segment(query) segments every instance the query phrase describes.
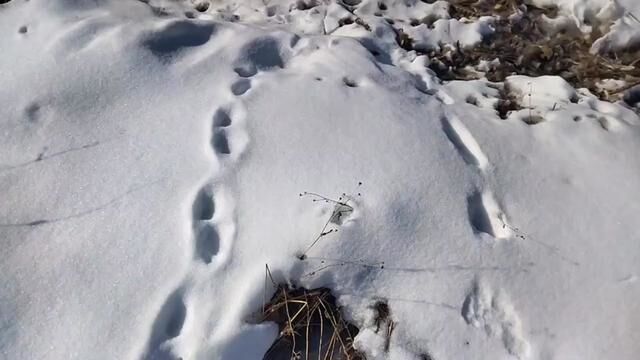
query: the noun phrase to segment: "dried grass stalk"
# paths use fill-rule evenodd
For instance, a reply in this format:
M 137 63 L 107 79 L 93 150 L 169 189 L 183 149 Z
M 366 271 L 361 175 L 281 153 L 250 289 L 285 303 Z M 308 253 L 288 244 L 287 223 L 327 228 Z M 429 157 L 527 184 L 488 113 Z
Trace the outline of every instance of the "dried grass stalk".
M 353 347 L 354 337 L 358 332 L 358 328 L 344 320 L 340 309 L 336 304 L 335 298 L 326 287 L 310 290 L 279 285 L 272 299 L 266 304 L 261 315 L 261 321 L 272 321 L 278 324 L 280 332 L 277 338 L 264 356 L 265 360 L 311 359 L 324 360 L 364 360 L 365 356 Z

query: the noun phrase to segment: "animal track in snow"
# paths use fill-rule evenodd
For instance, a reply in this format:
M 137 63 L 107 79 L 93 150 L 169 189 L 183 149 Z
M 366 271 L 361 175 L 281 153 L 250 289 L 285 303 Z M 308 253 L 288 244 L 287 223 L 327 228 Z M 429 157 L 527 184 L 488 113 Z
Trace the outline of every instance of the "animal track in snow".
M 186 48 L 200 46 L 207 43 L 216 30 L 215 24 L 209 23 L 196 23 L 191 21 L 181 20 L 171 23 L 152 35 L 144 41 L 144 46 L 148 49 L 155 55 L 162 58 L 172 56 L 176 53 Z
M 215 209 L 215 204 L 214 204 L 212 191 L 209 187 L 205 186 L 200 190 L 196 196 L 195 200 L 192 207 L 193 216 L 194 220 L 209 220 L 213 217 Z
M 557 247 L 530 236 L 526 236 L 517 228 L 510 225 L 504 212 L 490 191 L 487 190 L 483 191 L 476 191 L 467 197 L 467 208 L 469 221 L 475 233 L 485 233 L 499 240 L 513 238 L 517 238 L 531 242 L 545 248 L 549 253 L 574 266 L 581 266 L 579 262 L 566 255 Z
M 205 263 L 208 264 L 212 262 L 214 256 L 218 253 L 220 245 L 220 238 L 217 230 L 215 226 L 209 222 L 201 222 L 196 224 L 194 229 L 195 235 L 195 255 Z
M 254 76 L 260 71 L 268 71 L 282 69 L 288 59 L 292 56 L 291 48 L 296 44 L 299 39 L 298 35 L 292 35 L 288 34 L 289 49 L 281 45 L 284 41 L 276 37 L 268 36 L 258 38 L 248 43 L 243 46 L 237 59 L 235 60 L 234 71 L 241 79 L 237 80 L 231 87 L 232 93 L 237 96 L 242 95 L 251 88 L 251 81 L 248 79 Z
M 174 359 L 175 357 L 167 346 L 166 342 L 179 336 L 184 325 L 187 314 L 187 308 L 184 301 L 184 294 L 182 289 L 177 289 L 169 295 L 165 302 L 162 306 L 153 324 L 150 337 L 148 342 L 147 349 L 143 358 L 151 360 L 156 359 Z
M 348 87 L 354 88 L 359 86 L 358 85 L 356 81 L 348 77 L 343 77 L 342 82 Z
M 467 210 L 470 224 L 475 233 L 485 233 L 497 239 L 506 239 L 513 235 L 511 228 L 506 221 L 506 216 L 490 190 L 477 190 L 467 198 Z M 479 169 L 483 177 L 486 178 L 487 174 L 486 170 L 489 165 L 488 159 L 473 136 L 463 123 L 455 117 L 449 117 L 443 116 L 441 119 L 442 130 L 462 158 L 466 163 Z
M 227 155 L 231 153 L 231 150 L 228 138 L 228 129 L 225 129 L 232 125 L 232 118 L 229 110 L 225 108 L 220 108 L 213 114 L 213 120 L 211 145 L 216 154 L 222 154 Z
M 218 129 L 214 131 L 212 139 L 212 146 L 217 154 L 223 154 L 227 155 L 231 153 L 231 149 L 230 148 L 229 143 L 225 129 Z
M 206 264 L 212 263 L 215 256 L 219 253 L 222 240 L 220 234 L 218 221 L 214 219 L 216 209 L 215 196 L 212 182 L 210 179 L 197 193 L 193 201 L 192 210 L 192 225 L 194 244 L 194 258 L 200 260 Z M 233 120 L 238 120 L 238 115 L 242 121 L 243 112 L 243 108 L 235 103 L 220 107 L 215 111 L 211 119 L 211 137 L 210 144 L 213 151 L 214 155 L 230 155 L 232 152 L 232 145 L 229 140 L 229 132 L 241 130 L 231 128 L 239 125 Z M 241 135 L 239 141 L 238 147 L 240 153 L 243 146 Z M 228 158 L 232 160 L 235 158 Z
M 234 95 L 239 96 L 245 94 L 251 87 L 251 81 L 248 79 L 241 79 L 234 82 L 231 86 L 231 90 Z
M 25 114 L 27 119 L 30 123 L 37 123 L 39 120 L 41 116 L 41 105 L 37 103 L 34 102 L 29 105 L 25 110 Z
M 237 62 L 244 65 L 245 68 L 253 69 L 250 72 L 256 73 L 256 70 L 265 71 L 275 68 L 284 68 L 285 57 L 290 57 L 288 53 L 284 54 L 279 39 L 269 36 L 264 37 L 258 38 L 244 45 L 241 51 Z M 242 67 L 236 67 L 237 69 Z
M 211 187 L 206 185 L 197 193 L 192 207 L 193 217 L 193 229 L 195 244 L 195 252 L 194 256 L 207 264 L 211 263 L 214 257 L 219 251 L 220 238 L 215 225 L 211 222 L 213 218 L 215 210 L 214 196 Z
M 234 68 L 234 72 L 239 76 L 243 78 L 248 78 L 253 76 L 257 74 L 257 69 L 255 65 L 253 64 L 243 64 L 245 65 L 238 66 Z
M 214 113 L 213 120 L 213 125 L 214 129 L 218 127 L 226 127 L 231 125 L 232 121 L 228 111 L 224 109 L 220 108 Z
M 498 239 L 505 239 L 511 237 L 513 234 L 511 229 L 506 222 L 506 215 L 501 209 L 491 192 L 487 191 L 482 192 L 476 191 L 467 198 L 467 209 L 470 223 L 474 231 L 478 233 L 486 233 Z
M 488 165 L 488 160 L 486 156 L 482 151 L 478 143 L 466 127 L 457 118 L 453 117 L 452 118 L 442 117 L 441 120 L 442 128 L 447 137 L 454 146 L 466 163 L 470 165 L 475 166 L 482 171 L 484 171 Z
M 530 346 L 523 334 L 522 325 L 517 313 L 505 294 L 501 291 L 495 292 L 486 285 L 476 280 L 473 284 L 462 305 L 461 312 L 464 319 L 468 324 L 477 328 L 483 328 L 488 337 L 493 337 L 500 338 L 506 350 L 512 355 L 520 359 L 528 359 L 530 355 Z
M 193 221 L 192 225 L 194 241 L 194 258 L 198 259 L 207 264 L 213 263 L 213 258 L 220 252 L 221 243 L 226 243 L 220 234 L 218 219 L 214 219 L 216 208 L 215 197 L 212 180 L 209 180 L 197 193 L 193 202 L 192 211 Z M 229 155 L 236 150 L 241 153 L 245 143 L 241 129 L 235 127 L 241 127 L 245 109 L 236 102 L 218 108 L 214 113 L 211 119 L 211 134 L 210 145 L 214 155 Z M 229 138 L 229 134 L 237 135 L 232 143 Z M 228 157 L 227 160 L 233 161 L 238 157 Z

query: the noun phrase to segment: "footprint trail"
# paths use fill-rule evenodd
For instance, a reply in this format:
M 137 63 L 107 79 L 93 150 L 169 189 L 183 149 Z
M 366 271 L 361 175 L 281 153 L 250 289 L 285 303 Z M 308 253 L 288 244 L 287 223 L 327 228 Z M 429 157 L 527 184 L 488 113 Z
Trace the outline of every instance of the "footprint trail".
M 184 294 L 183 289 L 177 289 L 169 295 L 165 302 L 160 309 L 152 326 L 151 334 L 148 343 L 146 353 L 141 357 L 146 360 L 161 359 L 178 359 L 173 354 L 171 350 L 166 344 L 180 335 L 187 316 L 187 308 L 184 301 Z
M 455 117 L 442 117 L 441 120 L 442 128 L 446 136 L 456 149 L 465 162 L 469 165 L 474 166 L 484 172 L 486 169 L 489 163 L 487 156 L 483 153 L 478 143 L 462 122 Z
M 235 78 L 231 80 L 228 90 L 228 101 L 215 109 L 209 119 L 210 137 L 208 143 L 209 152 L 219 165 L 214 173 L 209 176 L 195 193 L 191 204 L 192 242 L 192 259 L 191 270 L 179 286 L 179 289 L 170 294 L 156 317 L 143 359 L 178 359 L 186 354 L 175 355 L 180 351 L 199 352 L 186 344 L 191 343 L 190 338 L 209 336 L 210 326 L 198 321 L 191 323 L 188 330 L 184 328 L 190 308 L 197 310 L 203 305 L 196 305 L 197 299 L 193 299 L 193 304 L 189 304 L 185 295 L 191 292 L 211 291 L 212 283 L 216 272 L 223 268 L 231 258 L 235 231 L 233 198 L 229 194 L 223 180 L 236 166 L 249 141 L 245 126 L 246 109 L 243 100 L 252 88 L 253 78 L 259 75 L 259 71 L 282 67 L 280 63 L 281 58 L 273 57 L 260 63 L 252 63 L 236 66 L 233 70 Z M 199 317 L 209 317 L 208 310 L 197 311 Z M 262 47 L 271 44 L 267 41 L 259 43 Z

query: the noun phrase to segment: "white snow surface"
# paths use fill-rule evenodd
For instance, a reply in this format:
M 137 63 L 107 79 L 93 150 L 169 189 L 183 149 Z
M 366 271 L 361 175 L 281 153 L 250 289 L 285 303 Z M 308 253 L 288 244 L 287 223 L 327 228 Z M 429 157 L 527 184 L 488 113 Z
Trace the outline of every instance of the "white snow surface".
M 329 286 L 350 320 L 361 329 L 355 343 L 371 359 L 420 359 L 423 353 L 434 359 L 637 359 L 640 349 L 640 233 L 637 228 L 640 205 L 640 117 L 625 104 L 604 102 L 556 77 L 509 77 L 505 84 L 516 92 L 522 109 L 501 120 L 495 109 L 501 85 L 482 80 L 442 83 L 426 68 L 427 58 L 397 47 L 393 28 L 379 15 L 379 1 L 344 1 L 354 8 L 327 1 L 215 1 L 205 14 L 193 10 L 193 1 L 15 0 L 0 6 L 0 184 L 3 196 L 0 205 L 0 359 L 260 359 L 278 334 L 275 323 L 251 324 L 247 320 L 262 307 L 266 264 L 278 281 L 311 287 Z M 385 1 L 390 18 L 407 21 L 431 16 L 435 26 L 415 25 L 425 44 L 476 44 L 484 37 L 490 18 L 464 23 L 448 18 L 445 2 L 405 1 Z M 617 31 L 632 35 L 640 25 L 623 14 L 640 10 L 634 2 L 576 1 L 561 2 L 562 9 L 586 9 L 614 21 L 606 46 L 622 47 Z M 385 299 L 396 327 L 387 353 L 374 325 L 372 304 Z M 305 191 L 348 200 L 354 211 L 329 225 L 331 232 L 309 249 L 334 210 L 334 204 L 299 195 Z M 533 113 L 545 120 L 532 126 L 523 121 Z M 610 14 L 600 11 L 605 6 L 620 8 Z

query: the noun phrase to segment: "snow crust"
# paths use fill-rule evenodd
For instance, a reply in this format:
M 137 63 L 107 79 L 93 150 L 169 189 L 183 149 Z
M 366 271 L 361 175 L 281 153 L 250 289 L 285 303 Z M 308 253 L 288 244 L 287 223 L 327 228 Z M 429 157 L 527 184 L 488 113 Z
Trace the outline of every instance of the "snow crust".
M 277 280 L 308 287 L 329 286 L 360 331 L 355 344 L 372 359 L 470 359 L 636 359 L 640 350 L 640 250 L 636 216 L 640 211 L 640 120 L 635 109 L 621 103 L 607 103 L 557 77 L 509 77 L 503 85 L 482 80 L 441 83 L 427 67 L 428 57 L 401 49 L 377 1 L 330 1 L 215 1 L 204 14 L 194 10 L 192 1 L 149 1 L 15 0 L 0 6 L 0 81 L 0 184 L 3 196 L 0 205 L 0 359 L 260 359 L 278 334 L 276 324 L 247 322 L 274 289 L 264 281 L 267 264 Z M 449 18 L 445 2 L 406 1 L 385 1 L 387 17 L 397 22 L 429 17 L 433 23 L 405 27 L 424 46 L 472 46 L 489 34 L 491 18 L 465 23 Z M 596 50 L 632 46 L 638 26 L 626 14 L 639 9 L 633 2 L 581 1 L 553 1 L 584 30 L 586 17 L 613 23 Z M 386 300 L 396 327 L 386 353 L 384 337 L 375 331 L 372 304 Z M 336 205 L 299 195 L 305 191 L 348 200 L 354 210 L 338 221 L 330 221 Z M 513 90 L 521 107 L 502 120 L 495 109 L 504 85 Z M 327 222 L 333 231 L 308 249 Z M 544 120 L 528 125 L 532 113 Z

